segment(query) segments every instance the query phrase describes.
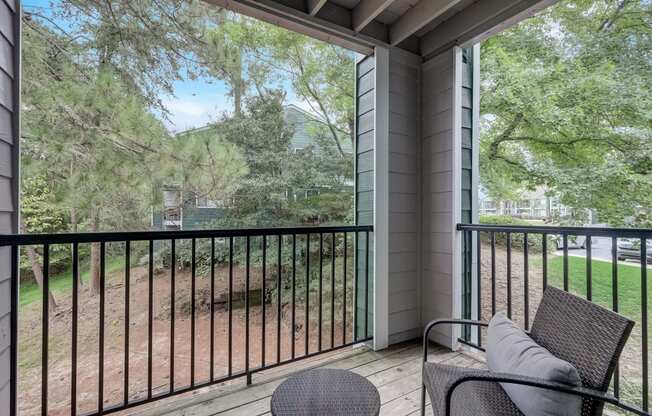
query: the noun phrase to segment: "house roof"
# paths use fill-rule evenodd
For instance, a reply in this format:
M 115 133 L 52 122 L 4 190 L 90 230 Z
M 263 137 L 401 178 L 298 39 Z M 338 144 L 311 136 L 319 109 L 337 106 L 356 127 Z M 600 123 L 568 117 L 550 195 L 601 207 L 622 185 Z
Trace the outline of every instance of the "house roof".
M 326 122 L 320 118 L 293 104 L 283 106 L 283 116 L 286 123 L 291 123 L 294 130 L 290 145 L 292 149 L 302 149 L 310 145 L 315 143 L 316 138 L 312 132 L 311 126 L 327 126 Z M 218 128 L 220 122 L 212 123 L 199 127 L 189 129 L 176 133 L 175 137 L 181 137 Z M 338 129 L 338 137 L 341 145 L 344 152 L 349 154 L 353 152 L 351 140 L 347 133 Z
M 327 123 L 320 118 L 306 111 L 295 105 L 292 104 L 284 106 L 284 117 L 287 123 L 292 123 L 294 130 L 291 147 L 295 149 L 302 149 L 314 143 L 315 137 L 312 136 L 311 127 L 317 125 L 326 127 Z M 352 153 L 353 151 L 351 140 L 349 136 L 346 132 L 337 129 L 338 137 L 342 150 L 346 153 Z

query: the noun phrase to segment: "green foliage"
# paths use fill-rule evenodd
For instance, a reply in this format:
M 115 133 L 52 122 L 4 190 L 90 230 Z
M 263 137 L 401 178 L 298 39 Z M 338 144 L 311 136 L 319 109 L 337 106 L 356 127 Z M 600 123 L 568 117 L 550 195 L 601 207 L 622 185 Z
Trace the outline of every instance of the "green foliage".
M 21 186 L 21 231 L 25 233 L 53 233 L 65 231 L 67 219 L 63 210 L 59 207 L 49 184 L 43 176 L 27 177 L 23 176 Z M 63 269 L 70 256 L 71 251 L 69 245 L 51 245 L 50 250 L 50 270 L 54 272 Z M 31 264 L 25 256 L 21 256 L 20 261 L 21 276 L 32 278 Z M 36 252 L 43 254 L 40 247 L 35 247 Z
M 530 222 L 509 216 L 503 215 L 482 215 L 479 219 L 480 224 L 511 226 L 522 226 L 533 225 Z M 543 238 L 541 234 L 528 234 L 528 248 L 530 252 L 542 252 Z M 511 238 L 511 247 L 515 249 L 521 250 L 525 247 L 523 233 L 514 233 Z M 497 246 L 506 247 L 508 237 L 506 233 L 495 233 L 495 241 Z M 481 233 L 482 237 L 482 244 L 491 245 L 491 237 L 490 233 Z M 549 236 L 547 240 L 547 245 L 548 251 L 554 251 L 554 238 Z
M 287 80 L 291 80 L 294 93 L 305 101 L 326 123 L 329 140 L 335 144 L 340 156 L 344 159 L 343 140 L 351 142 L 353 134 L 354 116 L 354 56 L 352 52 L 267 23 L 233 14 L 224 13 L 220 24 L 210 34 L 216 53 L 207 50 L 209 66 L 218 67 L 212 71 L 232 73 L 221 78 L 236 80 L 244 71 L 249 77 L 242 81 L 242 88 L 252 87 L 259 96 L 267 95 L 275 89 L 283 88 Z M 344 139 L 340 136 L 344 131 Z
M 497 225 L 510 225 L 514 226 L 523 225 L 530 225 L 532 224 L 526 221 L 506 215 L 480 215 L 479 220 L 480 224 Z
M 352 179 L 352 160 L 342 155 L 342 142 L 350 139 L 353 122 L 353 54 L 339 48 L 198 2 L 155 1 L 110 3 L 81 0 L 63 0 L 52 7 L 55 20 L 30 10 L 26 15 L 23 42 L 24 85 L 23 90 L 23 174 L 25 178 L 47 178 L 51 202 L 62 216 L 56 232 L 149 229 L 151 210 L 161 208 L 161 187 L 175 187 L 185 193 L 229 204 L 229 215 L 214 226 L 227 227 L 290 225 L 300 223 L 333 223 L 351 219 L 352 199 L 346 192 Z M 215 127 L 172 136 L 163 125 L 168 113 L 160 98 L 173 92 L 173 82 L 200 76 L 216 77 L 226 82 L 236 105 L 234 114 L 216 115 Z M 293 132 L 283 116 L 284 92 L 289 78 L 297 95 L 307 101 L 325 121 L 310 124 L 310 133 L 317 138 L 316 143 L 296 153 L 289 145 Z M 34 212 L 30 233 L 49 226 L 43 212 Z M 307 198 L 294 198 L 306 191 L 324 190 Z M 58 20 L 71 23 L 59 26 Z
M 36 176 L 32 177 L 23 177 L 21 185 L 21 201 L 22 205 L 21 216 L 22 224 L 24 232 L 33 233 L 54 233 L 65 229 L 65 214 L 56 203 L 55 196 L 46 180 L 44 176 Z
M 481 181 L 491 197 L 498 199 L 510 199 L 514 190 L 531 189 L 542 185 L 558 194 L 562 203 L 580 212 L 586 209 L 596 209 L 601 222 L 617 225 L 650 226 L 650 207 L 652 203 L 652 93 L 652 62 L 649 46 L 652 42 L 649 20 L 652 4 L 644 0 L 621 2 L 610 1 L 566 0 L 483 43 L 481 57 L 482 76 Z

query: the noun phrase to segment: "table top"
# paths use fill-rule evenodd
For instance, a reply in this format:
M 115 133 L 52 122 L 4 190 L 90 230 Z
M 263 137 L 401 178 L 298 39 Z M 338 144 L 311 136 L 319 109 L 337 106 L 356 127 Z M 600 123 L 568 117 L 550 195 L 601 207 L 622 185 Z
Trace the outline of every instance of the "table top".
M 271 399 L 271 411 L 274 416 L 327 415 L 331 416 L 346 415 L 375 416 L 379 414 L 380 406 L 380 396 L 374 385 L 365 378 L 351 371 L 332 369 L 313 369 L 289 378 L 276 389 Z

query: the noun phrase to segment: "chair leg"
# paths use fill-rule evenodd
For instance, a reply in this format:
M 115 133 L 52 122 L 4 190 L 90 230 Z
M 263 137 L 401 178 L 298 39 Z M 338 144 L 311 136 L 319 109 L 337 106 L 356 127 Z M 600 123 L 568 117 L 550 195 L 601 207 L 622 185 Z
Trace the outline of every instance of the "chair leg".
M 421 399 L 421 416 L 425 416 L 425 401 L 426 389 L 424 384 L 422 384 Z

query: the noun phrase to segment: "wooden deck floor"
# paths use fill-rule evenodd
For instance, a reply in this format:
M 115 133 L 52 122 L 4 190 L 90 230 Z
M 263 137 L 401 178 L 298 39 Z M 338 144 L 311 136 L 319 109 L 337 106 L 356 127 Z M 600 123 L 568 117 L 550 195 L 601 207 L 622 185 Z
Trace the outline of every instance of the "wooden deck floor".
M 378 389 L 381 399 L 381 415 L 401 416 L 406 415 L 417 415 L 419 411 L 421 376 L 421 345 L 416 342 L 408 342 L 393 346 L 383 351 L 375 352 L 363 347 L 347 348 L 265 371 L 253 376 L 253 385 L 243 387 L 244 379 L 213 387 L 209 391 L 196 392 L 190 397 L 177 398 L 154 404 L 147 408 L 132 409 L 128 414 L 136 416 L 157 416 L 161 415 L 174 416 L 203 416 L 268 415 L 271 396 L 276 387 L 291 374 L 307 369 L 319 367 L 346 369 L 367 377 Z M 481 367 L 485 365 L 467 353 L 454 352 L 433 346 L 429 360 L 469 367 Z

